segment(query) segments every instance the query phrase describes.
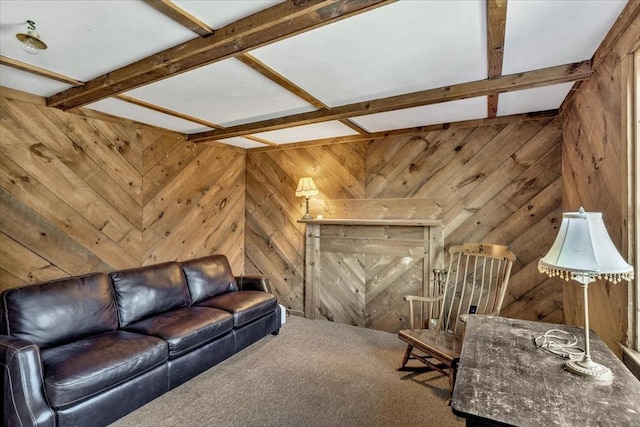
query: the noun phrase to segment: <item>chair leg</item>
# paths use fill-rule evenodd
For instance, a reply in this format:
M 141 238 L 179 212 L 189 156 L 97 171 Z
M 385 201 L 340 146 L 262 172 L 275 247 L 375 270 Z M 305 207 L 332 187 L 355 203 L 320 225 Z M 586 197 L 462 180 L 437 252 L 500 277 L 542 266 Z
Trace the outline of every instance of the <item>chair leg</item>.
M 454 360 L 451 365 L 449 373 L 449 397 L 446 404 L 450 405 L 453 394 L 456 379 L 457 375 L 457 364 L 458 364 L 456 360 Z
M 402 363 L 399 369 L 403 369 L 407 363 L 410 357 L 413 347 L 412 345 L 408 344 L 404 354 L 403 356 Z

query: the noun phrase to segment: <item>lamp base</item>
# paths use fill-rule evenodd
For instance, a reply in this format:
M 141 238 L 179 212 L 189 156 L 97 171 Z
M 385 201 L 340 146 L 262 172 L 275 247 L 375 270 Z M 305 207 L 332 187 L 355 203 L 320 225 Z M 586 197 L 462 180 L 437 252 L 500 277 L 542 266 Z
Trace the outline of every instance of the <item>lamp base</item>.
M 305 220 L 311 220 L 315 218 L 308 212 L 300 219 Z
M 612 371 L 607 367 L 589 359 L 583 359 L 578 361 L 574 360 L 569 360 L 565 362 L 566 369 L 573 373 L 592 378 L 597 380 L 604 381 L 611 380 L 613 376 Z

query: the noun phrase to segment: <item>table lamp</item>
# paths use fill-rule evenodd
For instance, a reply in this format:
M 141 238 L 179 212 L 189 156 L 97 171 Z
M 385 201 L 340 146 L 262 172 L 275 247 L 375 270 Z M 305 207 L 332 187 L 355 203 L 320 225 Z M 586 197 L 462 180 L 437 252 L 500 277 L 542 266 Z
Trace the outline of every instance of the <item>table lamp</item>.
M 545 273 L 552 277 L 559 277 L 567 281 L 571 279 L 581 284 L 583 289 L 584 307 L 584 319 L 585 353 L 581 360 L 567 360 L 566 365 L 567 370 L 574 373 L 601 380 L 608 380 L 612 378 L 612 373 L 609 368 L 591 360 L 589 337 L 588 285 L 598 279 L 602 279 L 617 283 L 622 280 L 633 280 L 634 276 L 633 267 L 625 262 L 611 240 L 603 222 L 601 212 L 587 212 L 581 207 L 578 212 L 564 213 L 562 222 L 556 239 L 549 251 L 538 263 L 538 268 L 541 273 Z
M 304 177 L 300 178 L 296 192 L 296 197 L 305 197 L 306 201 L 306 212 L 302 219 L 305 220 L 313 219 L 313 216 L 310 215 L 309 208 L 309 197 L 319 194 L 319 192 L 313 181 L 311 177 Z

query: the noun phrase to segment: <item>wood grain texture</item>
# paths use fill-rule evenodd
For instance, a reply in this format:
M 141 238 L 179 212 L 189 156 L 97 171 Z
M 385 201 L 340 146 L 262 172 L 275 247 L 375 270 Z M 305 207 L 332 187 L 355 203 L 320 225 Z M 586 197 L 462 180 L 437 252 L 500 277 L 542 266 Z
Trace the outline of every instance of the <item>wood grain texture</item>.
M 401 221 L 386 222 L 379 220 L 355 222 L 349 219 L 326 222 L 308 222 L 306 231 L 305 276 L 305 316 L 314 319 L 322 319 L 391 332 L 395 332 L 409 324 L 409 307 L 404 300 L 404 295 L 422 295 L 429 291 L 433 268 L 442 269 L 444 265 L 442 254 L 444 245 L 441 221 L 430 221 L 431 225 L 420 225 L 412 221 Z M 383 209 L 376 209 L 383 218 L 388 213 Z
M 126 252 L 139 260 L 142 240 L 140 206 L 133 198 L 121 190 L 115 179 L 102 169 L 74 140 L 72 136 L 67 136 L 63 130 L 36 109 L 32 105 L 3 99 L 0 108 L 3 112 L 1 149 L 4 154 L 16 164 L 21 166 L 29 176 L 44 185 L 53 193 L 90 222 L 97 231 L 115 242 Z M 115 150 L 111 150 L 114 156 L 121 156 Z M 137 175 L 137 180 L 141 186 L 141 176 Z M 55 209 L 54 205 L 46 209 Z
M 493 79 L 481 80 L 387 97 L 338 106 L 325 110 L 318 110 L 254 122 L 226 127 L 222 129 L 193 133 L 188 136 L 189 141 L 200 142 L 233 137 L 303 125 L 350 118 L 365 115 L 446 102 L 450 101 L 544 86 L 551 84 L 569 82 L 588 79 L 592 74 L 590 61 L 583 61 L 579 63 L 568 64 L 504 76 Z
M 627 161 L 628 144 L 633 144 L 632 137 L 627 131 L 629 114 L 628 87 L 629 74 L 634 68 L 624 66 L 629 61 L 633 61 L 632 50 L 637 49 L 640 38 L 640 19 L 637 13 L 638 7 L 629 5 L 625 10 L 630 11 L 633 7 L 633 20 L 624 33 L 615 34 L 615 42 L 609 43 L 606 52 L 599 50 L 597 66 L 591 79 L 583 83 L 562 112 L 563 138 L 562 168 L 563 186 L 563 208 L 564 212 L 575 211 L 582 206 L 588 211 L 602 212 L 604 222 L 613 242 L 626 260 L 633 260 L 633 238 L 630 245 L 630 231 L 637 227 L 637 219 L 629 215 L 628 201 L 633 200 L 637 203 L 637 194 L 632 196 L 628 180 L 632 178 Z M 628 336 L 629 310 L 629 288 L 626 283 L 614 285 L 597 282 L 589 286 L 590 326 L 609 347 L 620 355 L 618 341 L 628 345 L 634 339 Z M 567 324 L 583 325 L 582 289 L 571 282 L 564 286 L 563 302 Z
M 149 84 L 166 77 L 188 71 L 277 41 L 289 36 L 305 32 L 394 1 L 390 0 L 306 0 L 282 2 L 216 29 L 214 33 L 207 37 L 199 37 L 179 44 L 90 80 L 80 88 L 76 87 L 65 90 L 48 98 L 47 105 L 67 110 L 124 92 L 144 84 Z
M 534 268 L 554 240 L 561 215 L 562 192 L 561 159 L 562 129 L 558 118 L 458 129 L 447 129 L 346 144 L 335 144 L 253 152 L 247 153 L 247 235 L 246 270 L 268 274 L 282 304 L 301 314 L 305 311 L 304 278 L 305 227 L 296 222 L 304 214 L 304 201 L 294 197 L 297 180 L 303 176 L 312 176 L 321 194 L 312 199 L 313 215 L 327 212 L 327 219 L 337 212 L 350 212 L 350 218 L 371 218 L 372 210 L 382 213 L 389 200 L 402 200 L 387 210 L 402 218 L 414 218 L 416 206 L 432 206 L 431 212 L 445 222 L 445 246 L 476 240 L 508 245 L 518 257 L 512 273 L 510 293 L 505 300 L 504 310 L 516 317 L 562 321 L 562 286 L 548 286 L 547 279 Z M 387 318 L 374 321 L 390 325 L 394 310 L 386 310 Z M 389 285 L 378 295 L 389 295 L 398 290 Z M 353 319 L 354 312 L 344 312 L 345 319 Z M 367 320 L 381 316 L 378 312 L 368 314 Z M 349 198 L 353 203 L 336 202 Z M 522 300 L 530 301 L 523 308 Z
M 146 202 L 143 211 L 144 264 L 177 259 L 187 259 L 214 253 L 224 253 L 229 259 L 234 271 L 242 272 L 244 260 L 244 192 L 245 158 L 244 151 L 213 143 L 197 147 L 183 142 L 167 157 L 160 160 L 144 177 L 145 186 L 150 189 L 145 195 Z M 159 139 L 158 144 L 164 146 L 165 142 Z
M 253 153 L 249 151 L 247 155 L 246 194 L 246 262 L 245 269 L 248 274 L 267 273 L 282 304 L 301 314 L 304 310 L 304 272 L 305 226 L 297 222 L 305 212 L 305 199 L 294 197 L 299 178 L 311 175 L 320 191 L 319 198 L 334 199 L 364 198 L 365 148 L 364 143 L 351 144 L 338 144 L 292 150 L 278 150 Z
M 241 275 L 244 268 L 244 201 L 245 150 L 213 143 L 195 145 L 187 143 L 181 135 L 126 121 L 101 120 L 86 114 L 72 114 L 45 107 L 42 98 L 22 96 L 16 91 L 3 88 L 0 94 L 0 213 L 0 289 L 96 271 L 108 271 L 140 266 L 147 263 L 178 259 L 187 259 L 221 252 L 228 256 L 234 271 Z
M 415 220 L 433 220 L 439 218 L 442 212 L 442 207 L 438 200 L 424 199 L 406 199 L 398 198 L 396 199 L 342 199 L 338 200 L 324 199 L 314 199 L 310 200 L 310 211 L 312 214 L 317 213 L 321 213 L 325 220 L 336 219 L 380 219 L 384 218 L 388 219 Z

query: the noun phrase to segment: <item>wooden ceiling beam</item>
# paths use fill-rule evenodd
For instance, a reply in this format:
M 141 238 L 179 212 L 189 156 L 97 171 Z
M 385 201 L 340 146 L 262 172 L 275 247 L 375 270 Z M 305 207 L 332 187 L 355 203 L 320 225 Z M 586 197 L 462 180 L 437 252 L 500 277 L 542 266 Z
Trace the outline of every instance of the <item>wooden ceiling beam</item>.
M 124 95 L 116 95 L 114 98 L 122 101 L 158 112 L 205 126 L 214 129 L 223 129 L 223 127 L 217 124 L 192 116 L 191 116 L 150 103 L 139 99 Z
M 297 85 L 248 53 L 241 53 L 235 57 L 237 59 L 270 80 L 318 109 L 325 109 L 329 107 Z
M 507 0 L 487 0 L 487 45 L 488 67 L 488 79 L 496 79 L 502 75 L 505 36 L 507 5 Z M 495 118 L 497 115 L 499 94 L 492 94 L 488 96 L 488 103 L 487 108 L 488 114 L 487 118 Z
M 493 118 L 497 117 L 499 99 L 499 95 L 497 94 L 491 94 L 487 96 L 487 118 Z
M 394 2 L 396 0 L 298 0 L 282 2 L 218 29 L 208 37 L 193 39 L 88 81 L 82 88 L 72 88 L 47 98 L 47 105 L 64 110 L 81 106 L 206 65 L 210 64 L 321 26 Z
M 202 37 L 207 37 L 214 33 L 214 30 L 206 24 L 176 5 L 172 1 L 166 0 L 143 0 L 147 4 L 178 23 Z
M 366 136 L 370 135 L 370 132 L 360 126 L 356 123 L 351 120 L 347 119 L 340 119 L 339 121 L 346 126 L 350 128 L 356 132 L 362 135 Z
M 244 53 L 236 56 L 237 59 L 293 94 L 304 100 L 318 109 L 323 110 L 328 110 L 330 106 L 328 106 L 300 87 L 248 53 Z M 368 132 L 356 124 L 347 119 L 341 119 L 340 122 L 361 134 L 367 135 Z
M 500 77 L 502 74 L 504 51 L 507 5 L 507 0 L 487 0 L 487 44 L 488 66 L 488 79 L 494 79 Z
M 72 86 L 83 86 L 84 82 L 76 80 L 70 77 L 26 63 L 10 58 L 4 56 L 0 56 L 0 64 L 24 71 L 33 74 L 60 82 L 68 84 Z
M 484 126 L 488 126 L 530 121 L 535 120 L 550 120 L 558 117 L 558 109 L 538 112 L 496 117 L 492 119 L 475 119 L 457 122 L 437 124 L 417 127 L 370 133 L 369 135 L 358 135 L 319 139 L 315 140 L 296 143 L 284 144 L 271 147 L 259 147 L 248 149 L 252 152 L 297 149 L 297 148 L 352 143 L 397 136 L 421 134 L 422 133 L 447 129 L 461 129 Z
M 175 117 L 202 125 L 214 129 L 223 129 L 223 127 L 215 123 L 207 121 L 171 110 L 131 97 L 123 95 L 117 95 L 113 98 L 136 105 Z M 276 143 L 252 136 L 245 136 L 245 138 L 268 146 L 278 146 Z M 74 113 L 83 109 L 74 109 Z M 184 136 L 185 140 L 186 136 Z
M 254 133 L 280 129 L 288 127 L 348 118 L 371 114 L 439 103 L 543 86 L 587 79 L 592 73 L 590 60 L 577 63 L 569 64 L 499 77 L 495 79 L 488 79 L 410 93 L 340 106 L 324 110 L 320 110 L 240 125 L 227 127 L 223 130 L 208 131 L 189 135 L 188 139 L 195 142 L 246 135 Z
M 244 138 L 269 146 L 273 146 L 276 147 L 280 144 L 275 143 L 271 141 L 260 138 L 253 136 L 245 136 Z

